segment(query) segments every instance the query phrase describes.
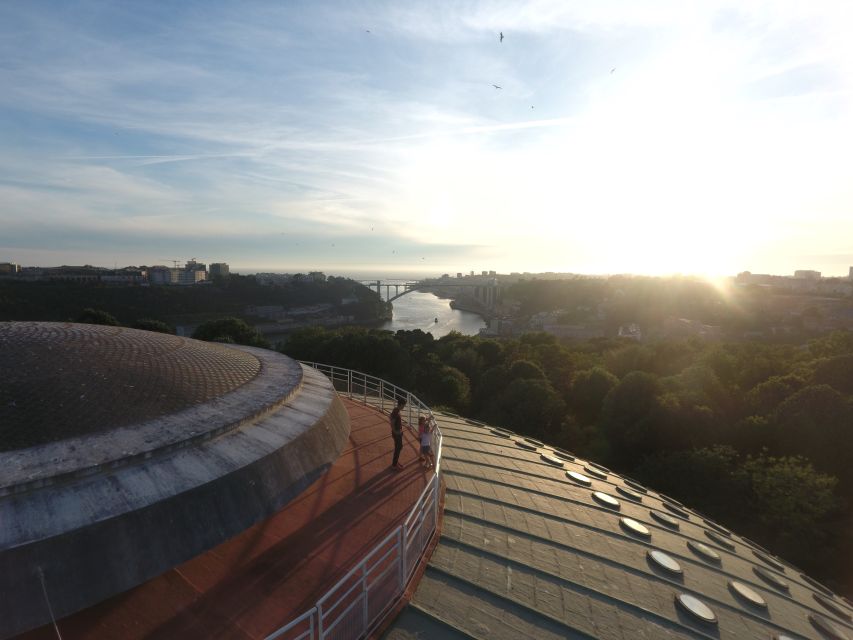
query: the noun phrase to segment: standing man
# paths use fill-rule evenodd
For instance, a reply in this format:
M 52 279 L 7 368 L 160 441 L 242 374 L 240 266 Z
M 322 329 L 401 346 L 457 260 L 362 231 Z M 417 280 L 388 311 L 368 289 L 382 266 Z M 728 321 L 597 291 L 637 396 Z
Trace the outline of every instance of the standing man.
M 399 457 L 403 446 L 402 435 L 402 417 L 401 413 L 406 403 L 405 398 L 399 398 L 395 407 L 390 414 L 390 421 L 392 437 L 394 442 L 394 450 L 393 459 L 391 467 L 395 469 L 402 469 L 403 465 L 399 464 Z

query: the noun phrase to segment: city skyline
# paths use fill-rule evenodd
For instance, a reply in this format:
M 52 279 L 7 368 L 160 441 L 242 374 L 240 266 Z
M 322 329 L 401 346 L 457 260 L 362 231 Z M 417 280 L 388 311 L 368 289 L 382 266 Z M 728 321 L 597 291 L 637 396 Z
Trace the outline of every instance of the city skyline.
M 428 7 L 382 2 L 357 5 L 192 3 L 144 6 L 103 3 L 4 3 L 0 8 L 1 100 L 0 104 L 0 259 L 30 265 L 167 263 L 175 257 L 228 262 L 236 272 L 321 270 L 331 273 L 453 273 L 478 265 L 498 271 L 726 275 L 744 271 L 790 274 L 797 269 L 815 269 L 827 276 L 846 276 L 853 257 L 853 191 L 846 151 L 853 139 L 853 49 L 848 40 L 853 10 L 843 2 L 811 2 L 807 8 L 760 2 L 582 4 L 544 1 L 523 3 L 441 3 Z

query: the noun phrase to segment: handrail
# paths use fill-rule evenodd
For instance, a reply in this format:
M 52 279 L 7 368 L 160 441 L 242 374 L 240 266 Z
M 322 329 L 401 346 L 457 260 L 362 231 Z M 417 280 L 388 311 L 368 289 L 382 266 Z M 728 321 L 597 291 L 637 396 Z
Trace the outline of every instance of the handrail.
M 430 479 L 403 522 L 363 556 L 351 570 L 317 600 L 315 606 L 269 635 L 265 640 L 356 640 L 364 637 L 377 626 L 402 595 L 436 530 L 439 505 L 439 473 L 443 436 L 436 424 L 432 433 L 432 448 L 435 453 L 435 462 Z M 377 402 L 381 412 L 385 413 L 386 400 L 390 409 L 399 398 L 405 398 L 408 411 L 404 424 L 414 431 L 417 418 L 424 414 L 432 421 L 432 413 L 428 406 L 413 394 L 385 380 L 349 369 L 312 362 L 300 361 L 304 365 L 324 373 L 340 395 L 346 395 L 352 400 L 360 399 L 365 405 Z

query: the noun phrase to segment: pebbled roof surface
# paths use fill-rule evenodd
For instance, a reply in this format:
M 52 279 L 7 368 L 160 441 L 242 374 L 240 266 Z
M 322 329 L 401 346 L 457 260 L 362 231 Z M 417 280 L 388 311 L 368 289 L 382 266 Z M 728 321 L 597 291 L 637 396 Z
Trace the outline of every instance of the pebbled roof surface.
M 679 508 L 658 494 L 616 474 L 545 445 L 529 447 L 530 441 L 452 416 L 436 414 L 444 437 L 441 467 L 446 488 L 442 535 L 410 602 L 384 635 L 385 640 L 406 640 L 423 637 L 452 639 L 598 639 L 602 640 L 707 638 L 744 640 L 853 638 L 851 606 L 801 574 L 797 569 L 686 507 Z M 692 596 L 709 608 L 716 622 L 702 622 L 676 601 L 681 596 Z M 654 563 L 650 551 L 662 552 L 676 562 L 682 573 L 671 572 Z M 691 549 L 701 543 L 720 557 L 716 562 Z M 767 606 L 751 604 L 740 594 L 752 590 Z M 618 501 L 618 507 L 610 506 L 593 492 L 605 493 Z M 571 470 L 591 481 L 588 486 L 566 475 Z M 623 516 L 640 524 L 639 533 L 623 520 Z M 678 529 L 655 518 L 667 515 Z
M 0 326 L 0 368 L 3 378 L 0 384 L 0 451 L 7 451 L 104 431 L 160 417 L 221 396 L 252 380 L 262 370 L 259 360 L 251 354 L 218 345 L 170 335 L 119 327 L 65 323 L 31 322 L 2 322 Z

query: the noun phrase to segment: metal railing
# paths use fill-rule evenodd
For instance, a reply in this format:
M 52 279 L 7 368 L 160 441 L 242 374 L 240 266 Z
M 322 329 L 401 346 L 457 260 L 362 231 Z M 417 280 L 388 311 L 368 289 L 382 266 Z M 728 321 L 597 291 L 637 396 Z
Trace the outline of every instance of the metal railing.
M 309 610 L 268 636 L 265 640 L 356 640 L 364 637 L 377 626 L 401 597 L 436 529 L 439 505 L 439 473 L 441 456 L 442 436 L 437 426 L 432 431 L 432 449 L 435 454 L 435 464 L 431 478 L 403 522 L 372 549 Z M 310 362 L 301 363 L 326 374 L 340 394 L 389 412 L 400 398 L 405 398 L 407 407 L 404 426 L 416 431 L 418 418 L 423 415 L 432 418 L 431 410 L 414 395 L 382 379 L 348 369 Z

